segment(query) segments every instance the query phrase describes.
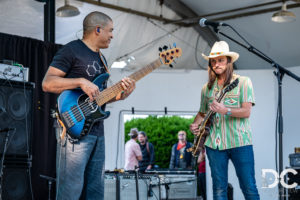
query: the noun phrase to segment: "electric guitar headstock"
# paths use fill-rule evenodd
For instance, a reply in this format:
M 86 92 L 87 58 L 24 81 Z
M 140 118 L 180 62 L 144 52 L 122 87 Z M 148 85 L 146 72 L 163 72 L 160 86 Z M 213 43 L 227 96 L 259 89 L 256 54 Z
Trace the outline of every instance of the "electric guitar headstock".
M 235 88 L 235 86 L 236 88 L 239 82 L 239 79 L 238 78 L 236 79 L 222 90 L 217 100 L 218 103 L 219 101 L 219 104 L 227 92 L 229 92 Z
M 238 78 L 236 79 L 225 88 L 223 92 L 226 93 L 230 91 L 235 88 L 238 84 L 239 83 L 239 79 Z
M 182 55 L 182 51 L 181 48 L 176 47 L 176 45 L 174 45 L 174 48 L 170 49 L 169 50 L 167 46 L 164 46 L 162 49 L 160 46 L 159 51 L 160 51 L 159 56 L 163 64 L 168 65 L 171 67 L 174 67 L 171 65 L 173 62 L 177 63 L 173 60 L 177 58 L 178 58 Z

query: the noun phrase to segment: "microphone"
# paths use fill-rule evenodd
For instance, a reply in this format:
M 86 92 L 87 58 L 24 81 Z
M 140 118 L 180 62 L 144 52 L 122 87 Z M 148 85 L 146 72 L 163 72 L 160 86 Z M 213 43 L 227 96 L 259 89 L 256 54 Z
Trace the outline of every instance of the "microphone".
M 229 26 L 228 24 L 221 22 L 208 21 L 206 18 L 201 18 L 199 22 L 200 26 L 203 27 L 208 26 L 212 26 L 213 28 L 217 28 L 219 26 Z

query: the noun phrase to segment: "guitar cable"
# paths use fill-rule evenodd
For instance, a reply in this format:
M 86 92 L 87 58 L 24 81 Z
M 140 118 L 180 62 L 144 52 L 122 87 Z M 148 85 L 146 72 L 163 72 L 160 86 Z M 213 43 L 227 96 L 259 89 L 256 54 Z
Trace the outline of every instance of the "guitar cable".
M 55 199 L 57 200 L 58 198 L 58 192 L 57 188 L 59 188 L 60 181 L 61 163 L 62 151 L 62 147 L 65 146 L 65 145 L 67 141 L 67 137 L 68 137 L 66 134 L 66 138 L 65 136 L 64 141 L 61 140 L 60 135 L 62 131 L 62 127 L 58 126 L 57 128 L 56 126 L 56 134 L 57 144 L 57 148 L 58 148 L 60 149 L 58 150 L 57 150 L 59 154 L 59 159 L 57 160 L 58 162 L 57 166 L 56 181 L 56 195 Z M 59 147 L 58 146 L 59 144 Z

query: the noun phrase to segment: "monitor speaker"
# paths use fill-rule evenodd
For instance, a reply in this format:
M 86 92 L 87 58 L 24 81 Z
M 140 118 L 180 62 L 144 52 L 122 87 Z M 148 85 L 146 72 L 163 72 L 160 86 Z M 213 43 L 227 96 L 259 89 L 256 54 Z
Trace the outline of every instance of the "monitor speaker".
M 32 195 L 30 175 L 30 171 L 31 163 L 25 163 L 21 164 L 6 164 L 3 170 L 2 189 L 2 199 L 5 200 L 32 200 Z
M 7 147 L 5 155 L 6 158 L 11 157 L 27 157 L 31 155 L 31 144 L 33 117 L 33 95 L 34 83 L 27 82 L 5 81 L 0 81 L 0 129 L 3 130 L 7 128 L 11 129 L 15 129 L 8 132 L 2 131 L 0 134 L 0 154 L 3 154 L 4 146 L 6 138 L 8 138 Z

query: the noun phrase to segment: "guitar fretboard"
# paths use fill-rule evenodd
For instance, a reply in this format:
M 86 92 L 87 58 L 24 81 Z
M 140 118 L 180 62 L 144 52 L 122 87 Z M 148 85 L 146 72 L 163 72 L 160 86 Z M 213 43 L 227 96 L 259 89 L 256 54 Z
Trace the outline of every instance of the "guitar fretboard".
M 95 99 L 99 107 L 100 106 L 101 106 L 109 101 L 119 94 L 121 92 L 124 90 L 121 84 L 122 82 L 120 81 L 106 89 L 101 92 L 100 93 Z M 162 63 L 161 63 L 160 59 L 158 59 L 156 60 L 144 67 L 130 75 L 129 78 L 130 78 L 136 81 L 136 82 L 159 67 Z

